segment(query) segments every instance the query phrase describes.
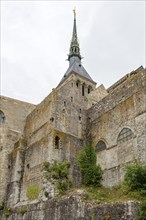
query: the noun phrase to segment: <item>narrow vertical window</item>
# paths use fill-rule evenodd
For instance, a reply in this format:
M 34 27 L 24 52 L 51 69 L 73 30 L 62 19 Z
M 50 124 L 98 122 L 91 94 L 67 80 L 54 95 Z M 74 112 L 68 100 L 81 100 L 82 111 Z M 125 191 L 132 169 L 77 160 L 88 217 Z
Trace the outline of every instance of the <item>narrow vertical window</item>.
M 30 167 L 30 165 L 28 164 L 26 166 L 28 170 Z
M 88 94 L 90 94 L 92 90 L 92 87 L 90 85 L 88 88 Z
M 78 79 L 76 82 L 76 86 L 79 87 L 80 81 Z
M 84 96 L 84 85 L 82 85 L 82 96 Z
M 4 113 L 0 110 L 0 125 L 4 123 L 5 121 L 5 117 Z
M 59 149 L 60 143 L 60 138 L 57 136 L 55 136 L 55 149 Z
M 81 116 L 79 116 L 79 121 L 81 121 Z

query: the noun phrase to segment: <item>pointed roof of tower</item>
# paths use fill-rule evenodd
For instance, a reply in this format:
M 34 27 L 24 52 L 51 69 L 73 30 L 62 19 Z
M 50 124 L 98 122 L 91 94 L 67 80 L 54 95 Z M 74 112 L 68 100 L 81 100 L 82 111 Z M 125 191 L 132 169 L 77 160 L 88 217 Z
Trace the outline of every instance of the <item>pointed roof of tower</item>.
M 73 72 L 95 83 L 90 76 L 81 63 L 81 60 L 82 58 L 80 54 L 80 49 L 78 40 L 77 35 L 76 18 L 76 13 L 75 9 L 73 10 L 74 14 L 73 31 L 72 35 L 72 39 L 70 44 L 69 55 L 68 54 L 69 67 L 63 77 L 59 84 L 60 85 L 66 78 L 69 74 Z

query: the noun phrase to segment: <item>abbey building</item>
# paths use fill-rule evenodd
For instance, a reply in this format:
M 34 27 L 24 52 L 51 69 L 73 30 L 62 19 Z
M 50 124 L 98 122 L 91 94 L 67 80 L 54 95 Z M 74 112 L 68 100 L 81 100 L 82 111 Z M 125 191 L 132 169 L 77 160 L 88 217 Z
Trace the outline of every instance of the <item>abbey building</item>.
M 29 185 L 33 183 L 43 190 L 45 186 L 52 197 L 55 195 L 54 186 L 46 184 L 43 179 L 42 164 L 48 161 L 51 163 L 55 160 L 61 161 L 68 160 L 71 162 L 71 173 L 74 185 L 80 184 L 81 178 L 76 161 L 76 157 L 79 151 L 84 148 L 86 144 L 91 144 L 95 149 L 97 156 L 97 161 L 101 166 L 104 172 L 103 181 L 103 186 L 110 187 L 116 185 L 123 179 L 125 164 L 130 163 L 135 160 L 146 163 L 146 80 L 145 68 L 141 67 L 127 74 L 117 82 L 107 89 L 102 85 L 96 88 L 96 83 L 82 65 L 81 58 L 80 49 L 77 36 L 76 20 L 76 16 L 74 13 L 73 33 L 68 57 L 69 67 L 56 88 L 39 104 L 35 105 L 2 96 L 0 100 L 0 201 L 6 200 L 9 206 L 27 201 L 26 191 Z

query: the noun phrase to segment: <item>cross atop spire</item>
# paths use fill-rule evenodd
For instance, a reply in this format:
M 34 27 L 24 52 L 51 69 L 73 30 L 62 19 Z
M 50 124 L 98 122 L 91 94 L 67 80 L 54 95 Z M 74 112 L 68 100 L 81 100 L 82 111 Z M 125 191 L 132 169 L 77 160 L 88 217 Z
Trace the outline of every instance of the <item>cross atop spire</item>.
M 71 43 L 70 45 L 70 49 L 68 57 L 69 62 L 70 60 L 70 58 L 73 57 L 78 57 L 80 61 L 81 59 L 80 51 L 77 35 L 76 20 L 76 10 L 75 8 L 73 9 L 74 17 L 73 30 Z

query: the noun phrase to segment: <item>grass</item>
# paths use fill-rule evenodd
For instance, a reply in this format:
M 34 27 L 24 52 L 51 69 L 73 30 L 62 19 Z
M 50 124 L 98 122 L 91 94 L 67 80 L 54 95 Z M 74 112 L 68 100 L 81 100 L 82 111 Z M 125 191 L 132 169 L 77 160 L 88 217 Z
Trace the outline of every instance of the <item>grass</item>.
M 98 187 L 87 187 L 83 186 L 79 189 L 83 191 L 81 195 L 81 196 L 83 200 L 88 202 L 89 201 L 93 201 L 97 203 L 108 203 L 123 202 L 130 201 L 128 200 L 139 201 L 141 202 L 145 201 L 145 195 L 141 195 L 138 191 L 129 191 L 129 192 L 122 189 L 122 187 L 120 186 L 110 188 Z M 66 191 L 66 194 L 69 194 L 74 192 L 76 195 L 76 191 L 77 193 L 78 189 L 73 189 L 69 191 L 68 192 L 68 193 Z
M 27 190 L 26 194 L 28 199 L 31 200 L 37 199 L 39 195 L 40 191 L 39 187 L 38 186 L 34 184 L 30 184 L 27 188 Z

